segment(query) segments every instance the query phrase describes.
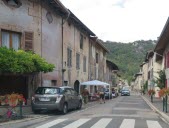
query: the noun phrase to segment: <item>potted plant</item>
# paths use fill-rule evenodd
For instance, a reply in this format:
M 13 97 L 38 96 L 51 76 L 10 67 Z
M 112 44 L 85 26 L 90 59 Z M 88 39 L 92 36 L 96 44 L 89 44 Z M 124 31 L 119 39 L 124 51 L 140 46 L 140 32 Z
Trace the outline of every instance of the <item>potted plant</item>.
M 148 90 L 148 92 L 149 96 L 154 95 L 155 95 L 155 91 L 152 89 Z

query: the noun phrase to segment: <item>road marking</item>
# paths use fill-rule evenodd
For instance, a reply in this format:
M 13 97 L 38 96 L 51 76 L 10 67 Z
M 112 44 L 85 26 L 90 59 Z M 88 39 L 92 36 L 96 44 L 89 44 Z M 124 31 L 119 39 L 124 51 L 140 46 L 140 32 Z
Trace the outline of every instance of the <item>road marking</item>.
M 135 123 L 135 119 L 124 119 L 120 127 L 121 128 L 134 128 Z
M 55 120 L 54 120 L 50 122 L 40 126 L 39 126 L 35 128 L 48 128 L 55 125 L 60 123 L 68 119 L 57 119 Z
M 80 119 L 76 121 L 62 128 L 77 128 L 83 124 L 90 120 L 91 119 Z
M 158 122 L 159 121 L 155 121 L 147 120 L 146 123 L 147 121 L 148 128 L 162 128 Z
M 103 118 L 101 119 L 95 124 L 90 128 L 104 128 L 109 124 L 112 119 L 113 118 Z

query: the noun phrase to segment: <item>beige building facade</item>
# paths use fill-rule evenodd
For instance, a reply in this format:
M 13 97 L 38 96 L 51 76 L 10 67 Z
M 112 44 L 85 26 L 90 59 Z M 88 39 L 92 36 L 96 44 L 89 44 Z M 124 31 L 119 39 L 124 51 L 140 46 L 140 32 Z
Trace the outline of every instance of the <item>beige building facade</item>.
M 33 93 L 37 86 L 70 86 L 75 88 L 77 92 L 80 92 L 80 83 L 88 80 L 97 79 L 103 81 L 108 81 L 106 76 L 106 55 L 108 51 L 97 38 L 95 34 L 88 28 L 69 10 L 61 3 L 57 0 L 52 0 L 48 1 L 44 0 L 34 0 L 36 1 L 28 0 L 17 0 L 17 2 L 13 1 L 15 3 L 10 3 L 6 0 L 0 0 L 0 47 L 5 46 L 9 48 L 14 48 L 15 50 L 22 49 L 27 50 L 31 50 L 37 54 L 44 58 L 50 63 L 54 64 L 55 68 L 53 72 L 47 73 L 34 74 L 27 76 L 10 76 L 12 81 L 8 81 L 8 76 L 0 76 L 0 87 L 5 90 L 4 93 L 13 90 L 19 93 L 24 93 L 25 99 L 30 99 Z M 14 85 L 16 86 L 5 86 L 8 85 Z M 20 87 L 20 90 L 15 89 Z M 17 81 L 15 80 L 17 77 Z

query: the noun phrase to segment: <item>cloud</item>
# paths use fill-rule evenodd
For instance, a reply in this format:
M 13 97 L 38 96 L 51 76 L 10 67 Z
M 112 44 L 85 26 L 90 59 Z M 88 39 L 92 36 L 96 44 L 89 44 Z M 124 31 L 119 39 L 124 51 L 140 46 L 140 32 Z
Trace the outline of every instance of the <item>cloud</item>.
M 168 9 L 169 1 L 167 0 L 105 0 L 107 1 L 99 0 L 61 0 L 65 6 L 71 10 L 79 19 L 101 39 L 105 41 L 107 40 L 121 42 L 132 42 L 136 40 L 140 40 L 142 39 L 146 40 L 151 39 L 157 39 L 161 32 L 169 15 L 169 7 Z

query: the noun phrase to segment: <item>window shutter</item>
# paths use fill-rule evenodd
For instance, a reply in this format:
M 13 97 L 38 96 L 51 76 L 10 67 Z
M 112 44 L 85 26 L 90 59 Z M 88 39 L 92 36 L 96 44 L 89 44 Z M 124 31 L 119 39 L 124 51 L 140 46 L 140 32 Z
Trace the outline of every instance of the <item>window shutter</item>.
M 24 36 L 25 34 L 25 51 L 33 50 L 33 32 L 25 32 Z

